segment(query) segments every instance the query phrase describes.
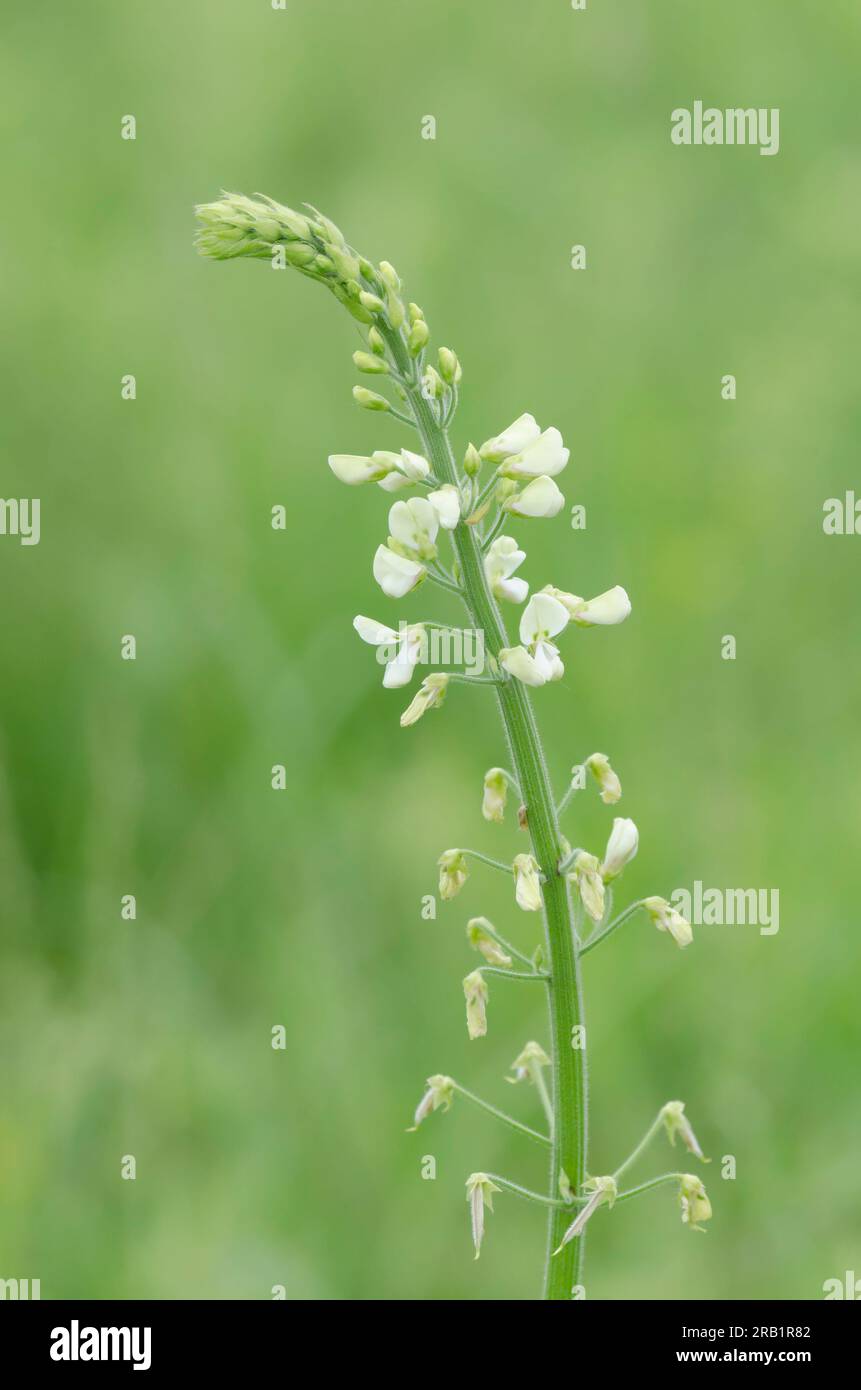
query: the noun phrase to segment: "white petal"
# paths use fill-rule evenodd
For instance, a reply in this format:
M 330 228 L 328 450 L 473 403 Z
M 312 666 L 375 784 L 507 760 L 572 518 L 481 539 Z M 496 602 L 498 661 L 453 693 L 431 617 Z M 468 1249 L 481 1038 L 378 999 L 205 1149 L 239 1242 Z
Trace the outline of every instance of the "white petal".
M 502 666 L 523 683 L 532 686 L 542 686 L 545 682 L 545 678 L 534 660 L 524 646 L 516 646 L 512 648 L 501 650 L 499 658 Z
M 439 526 L 439 518 L 434 508 L 426 498 L 413 498 L 407 501 L 396 502 L 389 511 L 389 527 L 392 537 L 411 549 L 419 550 L 427 542 L 433 542 L 437 534 Z
M 580 626 L 605 625 L 614 625 L 622 622 L 628 617 L 632 609 L 632 605 L 625 589 L 620 586 L 615 587 L 588 601 L 574 616 L 574 621 Z
M 543 475 L 530 482 L 522 492 L 508 499 L 505 508 L 517 515 L 528 517 L 542 517 L 549 518 L 555 516 L 564 504 L 564 496 L 551 477 Z
M 490 462 L 499 463 L 505 459 L 522 451 L 540 435 L 540 428 L 532 415 L 525 413 L 499 435 L 490 439 L 483 444 L 479 452 L 483 458 Z
M 555 428 L 550 428 L 520 453 L 507 460 L 501 470 L 505 476 L 516 478 L 535 478 L 542 475 L 555 476 L 566 467 L 569 457 L 569 450 L 563 446 L 561 433 Z
M 484 561 L 486 577 L 491 584 L 500 579 L 507 579 L 516 571 L 526 558 L 526 552 L 521 550 L 513 537 L 501 535 L 491 544 Z
M 521 641 L 529 646 L 542 636 L 552 637 L 563 631 L 568 624 L 569 616 L 565 607 L 561 602 L 550 595 L 539 592 L 532 597 L 522 615 L 519 629 Z
M 385 594 L 390 597 L 397 598 L 403 597 L 417 585 L 426 573 L 425 567 L 398 555 L 386 546 L 380 545 L 375 554 L 373 566 L 373 574 Z
M 402 448 L 398 465 L 406 477 L 412 481 L 418 481 L 427 477 L 430 472 L 430 465 L 425 457 Z
M 427 499 L 435 509 L 441 526 L 447 530 L 452 530 L 458 524 L 460 517 L 460 498 L 457 488 L 451 484 L 445 484 L 441 488 L 429 493 Z
M 344 483 L 353 486 L 359 485 L 382 477 L 389 470 L 384 464 L 378 463 L 369 457 L 340 454 L 332 454 L 328 460 L 330 468 L 337 478 Z
M 397 642 L 399 636 L 397 632 L 383 624 L 362 615 L 357 615 L 353 621 L 354 628 L 363 641 L 372 645 L 379 645 Z
M 528 595 L 529 585 L 527 581 L 516 577 L 505 579 L 498 579 L 493 586 L 493 590 L 496 596 L 516 604 L 524 602 Z

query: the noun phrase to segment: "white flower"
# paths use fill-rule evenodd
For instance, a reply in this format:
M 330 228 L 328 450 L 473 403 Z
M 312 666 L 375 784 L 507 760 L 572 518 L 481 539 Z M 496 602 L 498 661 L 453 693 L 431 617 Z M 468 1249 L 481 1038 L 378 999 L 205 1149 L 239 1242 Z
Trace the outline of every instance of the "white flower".
M 391 471 L 379 480 L 379 486 L 387 491 L 394 492 L 408 487 L 425 479 L 430 472 L 430 465 L 425 458 L 406 449 L 402 449 L 399 454 L 385 451 L 377 451 L 372 457 L 374 461 L 389 462 Z
M 516 540 L 511 536 L 501 535 L 492 542 L 484 561 L 485 574 L 492 591 L 497 598 L 521 604 L 526 598 L 529 590 L 528 582 L 520 578 L 513 578 L 514 573 L 526 558 L 526 552 L 518 548 Z
M 487 1035 L 486 1006 L 489 994 L 487 985 L 480 970 L 475 970 L 463 979 L 463 985 L 466 1002 L 466 1013 L 469 1039 L 474 1040 Z
M 486 441 L 479 451 L 482 458 L 489 462 L 500 463 L 509 457 L 521 453 L 528 445 L 537 440 L 540 434 L 540 428 L 532 415 L 527 413 L 522 415 L 511 425 L 499 435 Z
M 570 876 L 579 894 L 585 910 L 594 921 L 601 922 L 605 912 L 605 896 L 604 883 L 600 873 L 597 857 L 582 850 L 577 856 Z
M 344 454 L 332 454 L 328 460 L 329 466 L 336 477 L 345 484 L 352 486 L 360 485 L 367 482 L 385 480 L 393 465 L 388 462 L 389 456 L 359 456 Z
M 493 822 L 502 822 L 507 799 L 508 783 L 506 775 L 503 769 L 494 767 L 487 771 L 484 778 L 483 791 L 482 812 L 484 819 Z
M 515 893 L 517 905 L 525 911 L 540 911 L 542 907 L 542 898 L 539 866 L 531 854 L 520 854 L 515 857 L 512 865 L 515 879 Z
M 421 560 L 433 559 L 436 553 L 435 541 L 439 527 L 439 516 L 431 502 L 425 498 L 418 497 L 394 503 L 390 509 L 388 520 L 391 539 L 410 553 L 411 557 Z
M 593 753 L 586 761 L 585 765 L 597 782 L 600 789 L 601 799 L 605 804 L 615 804 L 621 798 L 622 792 L 620 780 L 612 768 L 606 755 L 602 753 Z
M 484 1211 L 485 1207 L 493 1212 L 492 1195 L 503 1190 L 484 1173 L 478 1172 L 470 1175 L 466 1182 L 467 1198 L 470 1208 L 472 1237 L 475 1249 L 475 1260 L 479 1258 L 484 1232 Z
M 455 528 L 460 520 L 461 504 L 458 490 L 453 484 L 444 484 L 442 487 L 429 493 L 427 499 L 431 504 L 436 512 L 441 526 L 448 531 Z
M 524 646 L 518 645 L 511 648 L 504 648 L 499 651 L 499 663 L 514 676 L 525 684 L 531 686 L 541 686 L 546 683 L 546 678 L 537 663 Z
M 596 625 L 616 625 L 625 620 L 633 609 L 626 590 L 620 586 L 616 586 L 590 600 L 586 600 L 579 596 L 562 591 L 552 586 L 547 586 L 543 592 L 550 594 L 564 604 L 573 622 L 582 627 L 590 627 Z
M 400 717 L 400 727 L 407 727 L 414 724 L 430 709 L 438 708 L 443 702 L 449 681 L 449 675 L 445 673 L 431 673 L 424 679 L 420 688 L 410 704 Z
M 373 565 L 373 574 L 385 595 L 394 598 L 402 598 L 420 583 L 427 573 L 426 567 L 396 553 L 387 546 L 381 544 L 375 553 Z
M 504 501 L 503 508 L 521 517 L 552 518 L 558 513 L 564 504 L 564 496 L 552 478 L 544 474 L 528 483 L 522 492 L 516 492 Z
M 441 1108 L 445 1111 L 450 1110 L 453 1098 L 455 1084 L 452 1078 L 441 1074 L 435 1074 L 427 1079 L 427 1090 L 424 1094 L 415 1112 L 413 1129 L 417 1128 L 427 1116 Z
M 520 623 L 519 632 L 521 643 L 526 646 L 545 682 L 560 679 L 565 672 L 558 649 L 550 639 L 564 630 L 569 621 L 568 614 L 563 604 L 546 593 L 539 593 L 532 597 L 523 612 Z
M 685 1104 L 680 1101 L 667 1102 L 662 1108 L 661 1114 L 670 1142 L 675 1145 L 676 1135 L 680 1136 L 686 1148 L 702 1161 L 707 1162 L 695 1134 L 685 1113 Z
M 692 943 L 693 935 L 691 926 L 681 914 L 668 902 L 663 897 L 654 896 L 643 899 L 642 905 L 650 916 L 654 926 L 659 930 L 669 932 L 678 946 L 683 948 Z
M 425 631 L 421 625 L 409 626 L 402 625 L 399 632 L 359 614 L 353 621 L 354 628 L 363 641 L 378 648 L 387 648 L 391 654 L 387 660 L 383 683 L 386 688 L 399 688 L 409 683 L 420 656 Z
M 564 470 L 569 458 L 569 450 L 564 447 L 561 434 L 557 428 L 550 428 L 529 444 L 519 453 L 505 460 L 499 471 L 504 476 L 517 479 L 532 479 L 543 475 L 552 477 Z
M 438 860 L 439 873 L 439 889 L 440 897 L 444 900 L 450 900 L 460 892 L 468 877 L 468 871 L 465 857 L 460 849 L 451 849 L 443 853 Z
M 638 849 L 638 831 L 634 821 L 624 818 L 615 818 L 601 868 L 601 873 L 605 882 L 617 877 L 628 863 L 635 857 Z
M 712 1207 L 704 1186 L 699 1178 L 690 1174 L 683 1174 L 680 1181 L 679 1198 L 682 1211 L 682 1222 L 690 1226 L 692 1230 L 702 1231 L 703 1227 L 699 1223 L 710 1219 L 712 1215 Z

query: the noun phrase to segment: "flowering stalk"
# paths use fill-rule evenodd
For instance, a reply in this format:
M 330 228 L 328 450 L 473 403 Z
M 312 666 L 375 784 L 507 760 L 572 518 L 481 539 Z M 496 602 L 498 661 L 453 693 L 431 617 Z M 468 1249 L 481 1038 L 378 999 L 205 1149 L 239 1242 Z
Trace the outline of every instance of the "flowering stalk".
M 555 516 L 565 501 L 554 479 L 569 460 L 557 429 L 542 430 L 527 414 L 477 450 L 471 444 L 459 469 L 449 436 L 462 372 L 454 352 L 440 347 L 434 366 L 428 356 L 430 332 L 420 307 L 403 303 L 400 279 L 389 262 L 374 265 L 349 247 L 338 228 L 314 209 L 299 214 L 268 199 L 226 195 L 199 208 L 198 250 L 215 259 L 268 258 L 275 267 L 290 265 L 327 286 L 363 327 L 367 342 L 353 357 L 357 369 L 394 390 L 396 401 L 360 385 L 353 390 L 358 405 L 415 427 L 421 452 L 379 450 L 369 457 L 335 454 L 328 461 L 337 478 L 348 485 L 375 484 L 388 493 L 413 489 L 418 495 L 394 502 L 389 513 L 390 535 L 374 556 L 373 573 L 385 595 L 400 600 L 426 580 L 460 596 L 474 631 L 483 634 L 488 676 L 435 672 L 427 676 L 400 721 L 406 728 L 443 703 L 452 679 L 493 686 L 514 771 L 493 767 L 485 778 L 483 812 L 486 820 L 502 821 L 509 789 L 519 798 L 518 822 L 531 838 L 531 854 L 518 854 L 510 866 L 473 851 L 449 849 L 439 859 L 441 898 L 454 898 L 466 881 L 470 857 L 513 873 L 517 907 L 544 915 L 544 948 L 539 961 L 510 946 L 483 917 L 471 920 L 467 935 L 487 962 L 464 979 L 469 1036 L 478 1039 L 487 1034 L 488 975 L 545 982 L 549 1001 L 549 1058 L 538 1043 L 529 1043 L 514 1067 L 532 1082 L 546 1110 L 549 1138 L 503 1114 L 445 1076 L 434 1076 L 416 1114 L 416 1125 L 437 1109 L 447 1110 L 456 1091 L 529 1137 L 550 1146 L 549 1186 L 543 1198 L 507 1179 L 474 1172 L 466 1183 L 477 1253 L 494 1191 L 512 1191 L 544 1203 L 548 1220 L 545 1298 L 568 1301 L 582 1281 L 583 1230 L 599 1206 L 613 1206 L 615 1179 L 588 1177 L 588 1096 L 581 957 L 631 914 L 605 925 L 615 881 L 638 849 L 638 832 L 632 820 L 616 819 L 603 859 L 570 846 L 563 837 L 529 689 L 561 678 L 564 668 L 555 639 L 568 627 L 612 626 L 628 617 L 631 603 L 619 586 L 589 600 L 551 586 L 532 596 L 520 617 L 519 644 L 511 646 L 498 603 L 524 603 L 530 586 L 514 573 L 527 557 L 513 537 L 500 534 L 511 520 Z M 416 623 L 399 632 L 360 615 L 354 621 L 359 636 L 387 656 L 385 686 L 407 685 L 419 660 L 425 625 Z M 609 805 L 621 798 L 621 785 L 605 754 L 592 754 L 585 764 Z M 644 901 L 656 926 L 688 944 L 663 898 Z M 690 1186 L 682 1193 L 693 1222 L 706 1219 L 705 1200 Z M 581 907 L 597 925 L 587 948 L 582 947 L 577 924 Z M 447 535 L 452 548 L 450 569 L 440 561 L 439 544 Z M 512 970 L 513 956 L 529 969 Z M 549 1092 L 540 1071 L 548 1064 Z

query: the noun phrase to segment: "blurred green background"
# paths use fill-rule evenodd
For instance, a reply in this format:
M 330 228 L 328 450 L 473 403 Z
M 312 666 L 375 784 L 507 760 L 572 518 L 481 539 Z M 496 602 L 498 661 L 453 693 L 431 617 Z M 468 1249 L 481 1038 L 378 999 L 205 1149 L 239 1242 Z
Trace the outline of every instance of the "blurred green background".
M 476 962 L 463 937 L 466 918 L 483 912 L 528 946 L 539 928 L 514 908 L 509 883 L 477 867 L 462 895 L 429 923 L 419 913 L 441 849 L 467 843 L 504 858 L 525 847 L 513 826 L 486 826 L 479 814 L 482 772 L 504 755 L 490 696 L 455 687 L 443 712 L 402 733 L 402 696 L 380 689 L 379 668 L 349 627 L 356 611 L 397 622 L 419 609 L 383 600 L 369 573 L 387 502 L 376 488 L 348 493 L 331 478 L 325 455 L 410 444 L 400 427 L 354 409 L 351 320 L 315 285 L 257 264 L 215 265 L 193 255 L 191 206 L 227 187 L 321 206 L 369 257 L 390 257 L 465 371 L 455 443 L 480 442 L 524 410 L 560 427 L 573 452 L 564 491 L 587 508 L 588 528 L 522 522 L 526 578 L 590 594 L 624 583 L 635 611 L 621 629 L 568 635 L 565 680 L 535 698 L 555 780 L 595 748 L 610 754 L 642 841 L 616 902 L 693 884 L 780 890 L 780 934 L 704 926 L 685 954 L 640 920 L 585 963 L 592 1083 L 592 1171 L 612 1169 L 666 1099 L 682 1097 L 708 1154 L 736 1156 L 737 1180 L 705 1170 L 716 1214 L 706 1237 L 683 1230 L 670 1190 L 596 1218 L 589 1229 L 589 1298 L 821 1298 L 823 1281 L 861 1267 L 859 1194 L 859 538 L 823 536 L 822 502 L 858 484 L 858 11 L 850 0 L 705 4 L 486 0 L 287 0 L 192 0 L 123 5 L 7 5 L 1 63 L 8 213 L 3 220 L 3 495 L 42 498 L 40 546 L 2 537 L 0 1119 L 0 1277 L 41 1277 L 43 1297 L 264 1298 L 280 1283 L 291 1298 L 520 1299 L 540 1292 L 544 1216 L 511 1196 L 498 1198 L 480 1263 L 472 1262 L 463 1179 L 477 1167 L 541 1185 L 544 1157 L 464 1104 L 406 1135 L 426 1075 L 440 1069 L 532 1121 L 536 1096 L 502 1079 L 526 1038 L 547 1038 L 539 996 L 494 982 L 487 1040 L 467 1043 L 460 979 Z M 781 108 L 781 152 L 672 146 L 668 113 L 694 102 Z M 584 792 L 567 822 L 574 840 L 600 850 L 613 813 Z M 287 765 L 289 790 L 270 790 L 272 764 Z M 124 633 L 137 636 L 137 662 L 119 659 Z M 572 244 L 587 245 L 587 270 L 570 269 Z M 721 400 L 723 374 L 738 376 L 738 400 Z M 120 1180 L 122 1155 L 137 1157 L 137 1181 Z M 137 921 L 119 918 L 125 893 L 137 895 Z M 137 376 L 137 400 L 120 400 L 123 374 Z M 269 526 L 276 503 L 289 508 L 287 532 Z M 120 140 L 124 114 L 136 115 L 137 141 Z M 720 659 L 722 635 L 737 637 L 737 660 Z M 421 1180 L 422 1156 L 437 1158 L 437 1181 Z M 439 123 L 435 142 L 419 138 L 425 114 Z M 287 1028 L 286 1051 L 269 1046 L 275 1024 Z M 660 1144 L 642 1174 L 667 1166 Z

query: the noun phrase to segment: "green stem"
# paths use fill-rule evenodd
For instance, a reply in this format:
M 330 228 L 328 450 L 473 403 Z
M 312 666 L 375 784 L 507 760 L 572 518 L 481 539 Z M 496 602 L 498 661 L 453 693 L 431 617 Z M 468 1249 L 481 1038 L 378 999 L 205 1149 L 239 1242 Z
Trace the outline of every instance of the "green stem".
M 614 1202 L 614 1206 L 670 1182 L 679 1182 L 683 1175 L 679 1173 L 668 1173 L 658 1177 L 648 1180 L 629 1190 L 619 1193 Z
M 578 1192 L 586 1177 L 587 1133 L 587 1067 L 585 1049 L 575 1037 L 584 1020 L 579 963 L 568 884 L 558 871 L 560 837 L 554 799 L 529 693 L 522 683 L 513 678 L 496 687 L 496 695 L 527 814 L 533 852 L 544 877 L 543 890 L 546 948 L 551 978 L 548 983 L 553 1081 L 552 1099 L 554 1118 L 549 1194 L 558 1194 L 561 1170 L 565 1172 L 573 1190 Z M 451 533 L 458 562 L 464 600 L 474 627 L 484 632 L 486 649 L 494 660 L 509 643 L 500 613 L 486 580 L 481 545 L 474 528 L 459 523 Z M 571 1300 L 574 1286 L 582 1282 L 583 1238 L 572 1239 L 556 1259 L 551 1258 L 569 1224 L 564 1209 L 554 1208 L 550 1212 L 545 1267 L 544 1295 L 549 1300 Z M 417 385 L 407 388 L 408 399 L 425 452 L 435 475 L 445 482 L 458 485 L 457 468 L 446 430 L 442 428 Z M 412 368 L 401 334 L 387 328 L 382 330 L 396 367 L 407 377 Z
M 567 1203 L 558 1198 L 554 1199 L 534 1192 L 497 1174 L 488 1173 L 486 1176 L 505 1190 L 533 1202 L 552 1208 L 561 1208 L 570 1212 L 575 1205 L 582 1205 L 584 1199 L 578 1199 L 572 1203 Z
M 549 1147 L 551 1143 L 549 1138 L 505 1113 L 454 1081 L 454 1090 L 468 1100 L 517 1132 L 542 1145 Z
M 649 1129 L 637 1145 L 612 1175 L 617 1182 L 621 1174 L 631 1167 L 645 1150 L 657 1133 L 662 1123 L 664 1113 L 660 1111 Z
M 581 948 L 580 953 L 581 958 L 601 942 L 606 939 L 622 926 L 643 904 L 639 901 L 626 908 L 614 921 L 588 939 Z
M 486 965 L 482 965 L 478 968 L 482 974 L 497 975 L 512 980 L 540 981 L 549 982 L 550 976 L 545 972 L 538 971 L 534 969 L 530 972 L 519 972 L 509 968 Z

